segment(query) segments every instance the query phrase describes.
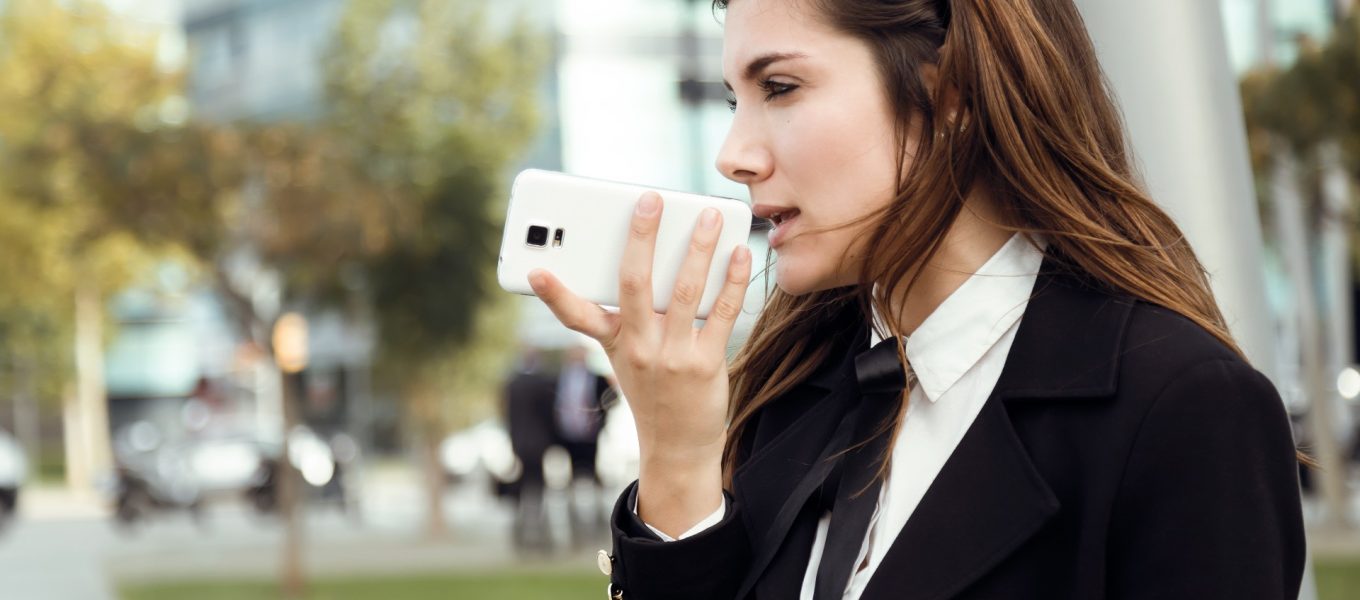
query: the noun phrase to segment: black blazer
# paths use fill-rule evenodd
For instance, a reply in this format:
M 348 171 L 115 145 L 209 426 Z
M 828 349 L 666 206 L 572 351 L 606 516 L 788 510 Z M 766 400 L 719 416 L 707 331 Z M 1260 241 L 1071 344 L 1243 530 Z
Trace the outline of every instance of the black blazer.
M 1034 598 L 1296 599 L 1304 567 L 1305 546 L 1294 446 L 1282 402 L 1270 382 L 1203 329 L 1171 311 L 1104 291 L 1059 271 L 1054 260 L 1047 259 L 995 389 L 873 575 L 862 600 Z M 797 599 L 819 516 L 809 497 L 821 482 L 806 476 L 835 449 L 826 448 L 835 427 L 857 396 L 852 357 L 869 347 L 863 317 L 853 316 L 846 323 L 854 332 L 828 365 L 764 409 L 743 439 L 727 515 L 722 522 L 692 538 L 662 543 L 631 513 L 636 485 L 625 491 L 613 514 L 613 589 L 626 599 Z

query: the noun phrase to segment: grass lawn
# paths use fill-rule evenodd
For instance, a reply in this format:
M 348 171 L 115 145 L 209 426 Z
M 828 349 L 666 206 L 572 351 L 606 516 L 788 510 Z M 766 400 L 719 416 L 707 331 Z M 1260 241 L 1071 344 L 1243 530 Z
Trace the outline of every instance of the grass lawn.
M 604 597 L 605 577 L 595 572 L 567 573 L 502 572 L 481 574 L 451 574 L 315 580 L 311 584 L 307 600 L 436 600 L 459 599 L 534 600 L 598 600 Z M 120 590 L 121 600 L 266 600 L 278 598 L 276 583 L 264 581 L 188 581 L 124 585 Z M 1315 568 L 1320 600 L 1351 600 L 1360 597 L 1360 561 L 1319 560 Z
M 1315 573 L 1319 596 L 1319 600 L 1348 600 L 1360 597 L 1360 561 L 1352 560 L 1318 559 L 1315 566 Z
M 439 600 L 462 599 L 533 600 L 598 600 L 604 597 L 607 579 L 596 571 L 577 574 L 518 572 L 376 577 L 346 579 L 321 579 L 310 582 L 307 600 Z M 128 584 L 120 587 L 120 599 L 125 600 L 267 600 L 279 597 L 277 584 L 267 581 L 186 581 L 148 584 Z

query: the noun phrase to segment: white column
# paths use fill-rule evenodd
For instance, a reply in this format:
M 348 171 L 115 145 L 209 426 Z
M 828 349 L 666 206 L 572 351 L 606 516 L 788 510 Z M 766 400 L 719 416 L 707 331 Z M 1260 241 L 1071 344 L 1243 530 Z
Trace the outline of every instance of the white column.
M 1124 112 L 1131 145 L 1152 196 L 1175 218 L 1212 277 L 1214 292 L 1236 339 L 1256 368 L 1274 378 L 1277 370 L 1262 268 L 1263 248 L 1247 150 L 1239 90 L 1229 63 L 1218 1 L 1205 0 L 1078 0 L 1098 53 Z

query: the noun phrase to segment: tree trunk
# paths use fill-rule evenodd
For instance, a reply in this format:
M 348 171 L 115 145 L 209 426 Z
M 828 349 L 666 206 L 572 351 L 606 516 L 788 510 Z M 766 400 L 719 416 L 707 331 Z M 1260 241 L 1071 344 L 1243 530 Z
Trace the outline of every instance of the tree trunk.
M 1308 248 L 1306 227 L 1296 163 L 1287 152 L 1282 152 L 1272 176 L 1272 197 L 1281 249 L 1296 292 L 1303 381 L 1308 402 L 1308 424 L 1320 469 L 1318 475 L 1326 514 L 1324 526 L 1330 529 L 1351 529 L 1345 464 L 1333 428 L 1337 390 L 1333 378 L 1329 378 L 1325 368 L 1326 343 L 1322 331 L 1312 264 Z
M 280 578 L 283 596 L 290 599 L 302 598 L 305 593 L 305 576 L 302 561 L 302 548 L 304 533 L 303 522 L 302 481 L 290 458 L 291 446 L 288 435 L 299 422 L 297 404 L 296 377 L 280 371 L 283 436 L 277 476 L 279 513 L 284 525 L 283 553 Z
M 74 400 L 68 407 L 66 436 L 68 440 L 67 448 L 74 451 L 66 454 L 68 483 L 75 488 L 89 491 L 93 486 L 94 477 L 111 469 L 112 461 L 108 415 L 108 401 L 104 378 L 102 327 L 103 310 L 100 292 L 88 278 L 83 278 L 75 291 L 75 336 L 76 386 Z
M 427 497 L 428 514 L 427 533 L 429 538 L 437 540 L 446 538 L 448 534 L 448 526 L 443 506 L 444 494 L 444 474 L 439 455 L 440 439 L 433 431 L 427 431 L 422 437 L 421 443 L 424 457 L 423 463 L 425 474 Z
M 422 375 L 419 382 L 411 387 L 411 413 L 419 447 L 420 460 L 426 492 L 427 516 L 426 536 L 433 540 L 447 538 L 448 526 L 443 507 L 444 491 L 444 474 L 439 455 L 439 448 L 443 431 L 443 420 L 439 405 L 439 395 L 434 391 L 436 387 L 422 380 L 429 376 Z

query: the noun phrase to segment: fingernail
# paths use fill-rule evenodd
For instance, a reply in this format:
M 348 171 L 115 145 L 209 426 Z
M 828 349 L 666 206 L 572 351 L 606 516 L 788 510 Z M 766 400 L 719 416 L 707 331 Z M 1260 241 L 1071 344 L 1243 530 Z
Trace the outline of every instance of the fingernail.
M 639 216 L 651 216 L 655 214 L 659 208 L 659 197 L 653 193 L 647 193 L 641 197 L 636 206 L 636 211 Z
M 715 208 L 706 208 L 701 212 L 700 221 L 701 227 L 705 229 L 711 229 L 717 224 L 718 214 Z
M 745 246 L 740 246 L 735 250 L 734 259 L 734 263 L 737 265 L 743 265 L 750 261 L 751 255 L 749 248 Z
M 536 270 L 528 274 L 528 280 L 531 287 L 536 293 L 540 292 L 545 282 L 542 272 Z

